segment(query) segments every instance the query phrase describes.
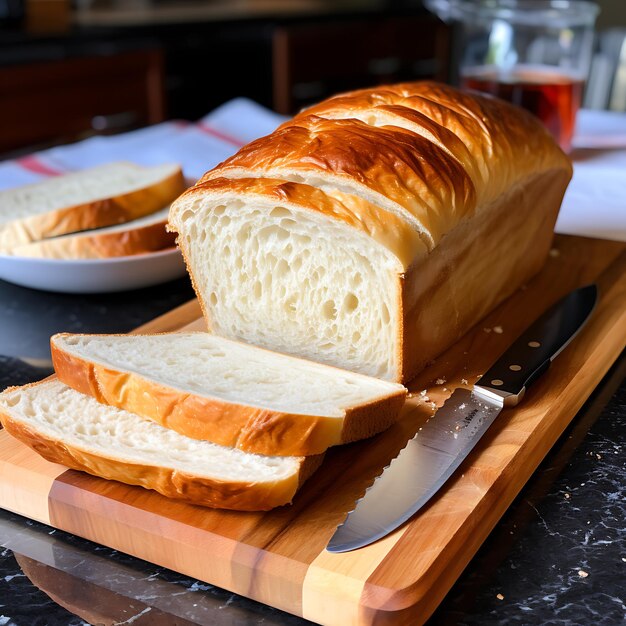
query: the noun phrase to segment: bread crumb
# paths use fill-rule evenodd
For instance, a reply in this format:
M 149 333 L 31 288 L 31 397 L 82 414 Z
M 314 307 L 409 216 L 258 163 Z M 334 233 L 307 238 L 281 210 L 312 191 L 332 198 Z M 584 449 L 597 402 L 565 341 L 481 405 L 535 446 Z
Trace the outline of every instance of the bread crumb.
M 559 256 L 560 255 L 560 251 L 558 249 L 554 248 L 552 248 L 551 250 L 550 248 L 549 255 L 550 257 L 555 258 Z
M 578 573 L 579 577 L 584 578 L 588 577 L 589 573 L 583 570 L 579 570 Z
M 564 496 L 567 500 L 568 499 L 570 498 L 570 494 L 569 493 L 565 493 Z
M 626 557 L 622 557 L 621 560 L 624 562 L 626 562 Z
M 463 404 L 459 405 L 459 409 L 461 409 L 461 410 L 466 408 L 466 404 L 465 403 L 461 403 Z
M 504 598 L 503 594 L 499 593 L 496 596 L 497 599 L 501 601 L 505 599 Z
M 489 333 L 490 333 L 492 329 L 490 328 L 484 327 L 483 330 L 484 332 Z
M 434 382 L 438 385 L 442 385 L 447 382 L 445 377 L 440 377 L 442 378 L 436 378 L 438 379 Z
M 433 410 L 435 410 L 437 407 L 436 403 L 434 402 L 430 402 L 430 405 Z
M 503 329 L 502 327 L 498 325 L 493 328 L 493 331 L 498 334 L 502 334 L 503 333 Z
M 461 379 L 461 384 L 466 385 L 468 384 L 468 380 L 464 378 Z

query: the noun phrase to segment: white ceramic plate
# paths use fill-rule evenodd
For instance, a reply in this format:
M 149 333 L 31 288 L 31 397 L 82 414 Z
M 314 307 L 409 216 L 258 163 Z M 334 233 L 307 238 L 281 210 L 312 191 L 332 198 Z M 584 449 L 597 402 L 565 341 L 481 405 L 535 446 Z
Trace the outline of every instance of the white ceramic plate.
M 0 279 L 23 286 L 42 290 L 67 293 L 100 293 L 130 290 L 154 285 L 169 281 L 184 275 L 186 271 L 180 251 L 174 247 L 165 250 L 152 253 L 106 259 L 68 260 L 32 258 L 0 255 Z

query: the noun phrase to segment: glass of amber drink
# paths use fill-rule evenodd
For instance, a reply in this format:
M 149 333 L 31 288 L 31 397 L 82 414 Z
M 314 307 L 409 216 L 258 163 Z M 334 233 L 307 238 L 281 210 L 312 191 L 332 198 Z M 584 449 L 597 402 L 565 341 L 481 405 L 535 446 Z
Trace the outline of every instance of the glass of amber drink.
M 523 107 L 539 117 L 565 151 L 570 151 L 576 115 L 581 103 L 584 83 L 588 74 L 591 60 L 595 20 L 599 9 L 595 3 L 579 0 L 426 0 L 426 4 L 441 17 L 456 24 L 459 66 L 459 79 L 462 86 L 488 93 Z

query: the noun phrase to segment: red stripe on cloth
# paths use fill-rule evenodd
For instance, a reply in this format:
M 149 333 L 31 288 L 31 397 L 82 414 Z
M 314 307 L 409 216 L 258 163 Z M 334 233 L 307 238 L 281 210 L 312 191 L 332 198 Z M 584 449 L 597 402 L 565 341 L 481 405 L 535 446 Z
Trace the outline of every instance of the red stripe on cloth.
M 215 137 L 227 142 L 238 147 L 242 146 L 245 142 L 230 135 L 217 130 L 208 125 L 204 123 L 199 123 L 197 126 L 200 130 Z
M 33 155 L 28 155 L 30 156 L 23 157 L 16 160 L 17 164 L 26 169 L 33 172 L 49 176 L 54 176 L 62 174 L 62 170 L 51 167 L 42 162 L 39 158 Z

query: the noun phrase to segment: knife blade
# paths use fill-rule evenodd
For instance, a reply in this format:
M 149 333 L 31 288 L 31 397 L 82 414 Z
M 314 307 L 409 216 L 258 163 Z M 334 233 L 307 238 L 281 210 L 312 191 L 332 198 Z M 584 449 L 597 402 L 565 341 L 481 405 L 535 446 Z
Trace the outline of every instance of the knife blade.
M 392 532 L 419 511 L 440 489 L 453 474 L 505 407 L 514 406 L 522 399 L 528 386 L 547 370 L 551 363 L 581 329 L 594 309 L 597 299 L 597 286 L 589 285 L 569 293 L 544 313 L 524 331 L 470 390 L 463 388 L 457 389 L 431 419 L 427 422 L 383 471 L 334 533 L 326 549 L 334 553 L 350 551 L 368 545 Z

